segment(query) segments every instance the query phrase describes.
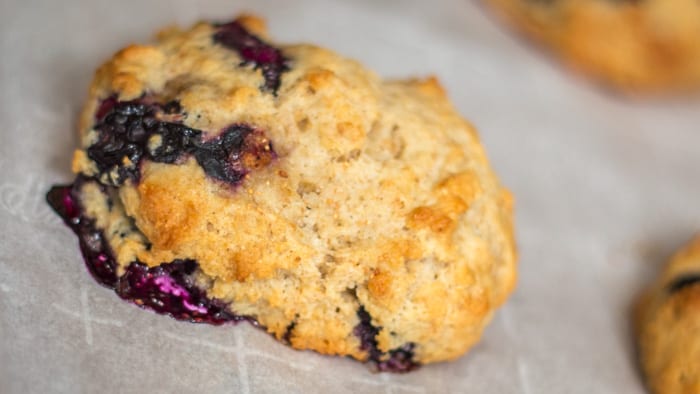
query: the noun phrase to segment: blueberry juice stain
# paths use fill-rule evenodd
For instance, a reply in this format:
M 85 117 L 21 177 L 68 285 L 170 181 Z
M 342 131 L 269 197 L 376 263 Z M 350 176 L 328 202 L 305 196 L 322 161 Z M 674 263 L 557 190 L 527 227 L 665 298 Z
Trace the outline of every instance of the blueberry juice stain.
M 65 223 L 78 237 L 81 251 L 88 269 L 92 276 L 102 285 L 112 289 L 123 299 L 144 308 L 181 320 L 218 325 L 228 322 L 249 321 L 255 323 L 252 318 L 231 313 L 221 301 L 208 298 L 205 292 L 197 287 L 194 280 L 194 275 L 198 267 L 196 261 L 188 259 L 179 259 L 153 267 L 149 267 L 138 261 L 132 262 L 120 277 L 117 272 L 118 265 L 102 231 L 97 228 L 93 220 L 85 216 L 78 197 L 82 185 L 86 182 L 95 182 L 79 176 L 74 185 L 53 186 L 47 194 L 47 201 Z

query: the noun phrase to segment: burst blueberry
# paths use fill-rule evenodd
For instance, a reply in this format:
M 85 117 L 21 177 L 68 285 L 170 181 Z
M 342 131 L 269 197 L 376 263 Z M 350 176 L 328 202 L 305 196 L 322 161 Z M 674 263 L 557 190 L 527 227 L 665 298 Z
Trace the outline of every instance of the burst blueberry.
M 260 69 L 263 75 L 265 81 L 261 88 L 262 90 L 271 92 L 275 94 L 280 86 L 282 73 L 289 70 L 288 61 L 279 49 L 272 46 L 250 32 L 238 21 L 233 21 L 225 24 L 217 25 L 217 30 L 213 38 L 215 42 L 236 51 L 243 60 L 242 65 L 252 64 L 255 69 Z
M 95 279 L 103 285 L 114 290 L 121 298 L 140 306 L 177 319 L 200 323 L 219 324 L 231 321 L 235 322 L 245 320 L 257 324 L 252 318 L 235 314 L 229 311 L 221 301 L 207 297 L 206 292 L 198 288 L 194 282 L 194 274 L 198 267 L 196 261 L 188 259 L 177 260 L 154 267 L 149 267 L 137 261 L 132 262 L 121 277 L 117 275 L 117 263 L 103 233 L 95 225 L 94 221 L 85 216 L 77 195 L 82 185 L 91 181 L 79 176 L 74 185 L 55 186 L 47 193 L 47 201 L 65 222 L 77 235 L 87 268 Z
M 246 124 L 235 124 L 225 129 L 220 136 L 204 141 L 202 131 L 185 126 L 179 119 L 183 117 L 181 105 L 176 101 L 171 101 L 165 104 L 149 103 L 145 100 L 138 100 L 121 102 L 112 97 L 102 102 L 97 111 L 95 129 L 98 133 L 97 141 L 87 148 L 88 157 L 95 162 L 101 174 L 117 174 L 104 177 L 112 186 L 119 186 L 129 179 L 136 183 L 140 178 L 140 166 L 143 159 L 161 163 L 177 164 L 183 161 L 189 155 L 193 155 L 206 174 L 215 179 L 237 185 L 250 170 L 269 164 L 276 157 L 271 144 L 262 131 Z
M 370 315 L 362 305 L 358 310 L 357 315 L 360 321 L 353 331 L 354 335 L 360 340 L 360 349 L 367 352 L 369 361 L 373 369 L 384 372 L 392 372 L 399 373 L 408 372 L 419 367 L 419 364 L 413 361 L 415 344 L 408 343 L 396 349 L 390 350 L 387 358 L 378 347 L 378 343 L 375 337 L 379 334 L 380 328 L 372 325 Z

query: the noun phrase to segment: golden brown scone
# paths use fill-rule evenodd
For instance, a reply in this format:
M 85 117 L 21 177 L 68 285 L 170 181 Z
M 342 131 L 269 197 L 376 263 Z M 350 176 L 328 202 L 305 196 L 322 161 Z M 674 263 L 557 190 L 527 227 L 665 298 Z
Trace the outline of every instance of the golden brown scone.
M 647 378 L 648 385 L 655 394 L 693 394 L 700 393 L 700 234 L 695 239 L 674 255 L 659 279 L 649 291 L 643 296 L 638 305 L 636 313 L 636 325 L 641 366 Z
M 127 299 L 186 320 L 219 322 L 243 316 L 256 321 L 271 334 L 297 348 L 371 361 L 381 370 L 407 370 L 419 364 L 454 359 L 469 349 L 479 338 L 493 312 L 513 290 L 517 273 L 512 223 L 512 196 L 497 182 L 473 127 L 455 111 L 436 78 L 384 81 L 358 63 L 321 48 L 308 45 L 271 45 L 266 39 L 263 21 L 247 15 L 227 24 L 200 23 L 188 30 L 171 28 L 161 32 L 155 45 L 133 45 L 119 52 L 97 71 L 80 123 L 81 144 L 72 161 L 79 180 L 69 189 L 54 188 L 48 198 L 82 239 L 83 252 L 95 276 Z
M 537 41 L 548 47 L 572 67 L 620 90 L 630 93 L 659 93 L 692 91 L 700 86 L 700 2 L 696 0 L 485 0 L 509 21 Z

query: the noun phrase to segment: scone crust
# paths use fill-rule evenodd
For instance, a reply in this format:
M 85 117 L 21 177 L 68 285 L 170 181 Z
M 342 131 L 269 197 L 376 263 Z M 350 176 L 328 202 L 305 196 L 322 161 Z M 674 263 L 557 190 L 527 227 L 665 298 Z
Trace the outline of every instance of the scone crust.
M 538 42 L 549 48 L 573 68 L 619 90 L 629 93 L 662 94 L 668 92 L 678 93 L 696 90 L 700 85 L 700 23 L 700 3 L 693 0 L 652 0 L 630 1 L 600 0 L 583 1 L 573 0 L 485 0 L 508 21 Z
M 637 306 L 635 322 L 638 339 L 638 347 L 641 366 L 645 374 L 649 388 L 656 394 L 688 394 L 700 392 L 700 234 L 686 246 L 674 255 L 656 283 L 640 300 Z
M 161 102 L 177 100 L 182 108 L 182 124 L 204 132 L 204 138 L 216 138 L 231 124 L 251 125 L 274 150 L 274 157 L 257 166 L 235 185 L 211 179 L 192 156 L 174 164 L 142 161 L 139 180 L 127 179 L 108 198 L 95 187 L 82 192 L 82 202 L 106 234 L 122 270 L 135 259 L 152 267 L 175 259 L 196 259 L 202 274 L 201 282 L 210 296 L 223 300 L 238 314 L 252 316 L 273 335 L 297 348 L 367 360 L 370 355 L 357 336 L 358 310 L 364 310 L 379 330 L 374 340 L 383 354 L 410 343 L 416 363 L 454 359 L 476 343 L 495 308 L 502 304 L 515 286 L 516 274 L 511 195 L 496 179 L 473 127 L 456 112 L 436 78 L 384 81 L 356 62 L 312 45 L 276 45 L 290 61 L 275 92 L 261 88 L 265 81 L 261 70 L 243 63 L 238 53 L 211 40 L 219 26 L 200 22 L 188 30 L 171 27 L 158 34 L 155 44 L 128 46 L 99 68 L 80 122 L 81 147 L 74 154 L 73 171 L 109 184 L 110 176 L 101 173 L 87 150 L 98 139 L 94 121 L 102 103 L 111 97 L 123 102 L 149 96 Z M 250 15 L 237 19 L 242 26 L 268 41 L 262 20 Z

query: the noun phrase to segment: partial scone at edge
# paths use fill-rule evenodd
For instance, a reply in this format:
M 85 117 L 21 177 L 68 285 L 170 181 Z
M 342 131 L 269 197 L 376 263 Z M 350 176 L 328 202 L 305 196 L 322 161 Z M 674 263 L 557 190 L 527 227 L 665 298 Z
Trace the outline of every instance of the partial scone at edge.
M 641 366 L 645 374 L 649 388 L 656 394 L 700 393 L 700 234 L 687 245 L 674 255 L 655 284 L 641 297 L 636 309 L 635 322 Z
M 222 301 L 236 314 L 251 317 L 277 338 L 298 348 L 380 362 L 401 351 L 416 364 L 457 358 L 476 342 L 493 312 L 512 292 L 516 280 L 511 195 L 496 181 L 473 127 L 457 114 L 436 79 L 384 81 L 355 62 L 311 45 L 270 46 L 266 41 L 263 22 L 248 15 L 228 24 L 200 23 L 185 31 L 172 27 L 160 33 L 156 45 L 127 47 L 98 70 L 80 122 L 81 146 L 73 157 L 73 170 L 89 181 L 79 188 L 79 199 L 87 215 L 104 234 L 122 275 L 136 261 L 150 267 L 182 260 L 197 262 L 196 282 L 210 297 Z
M 509 22 L 540 43 L 549 48 L 568 65 L 618 90 L 629 93 L 658 94 L 696 91 L 700 85 L 700 24 L 700 3 L 693 0 L 642 0 L 638 1 L 598 0 L 585 1 L 567 0 L 485 0 Z

